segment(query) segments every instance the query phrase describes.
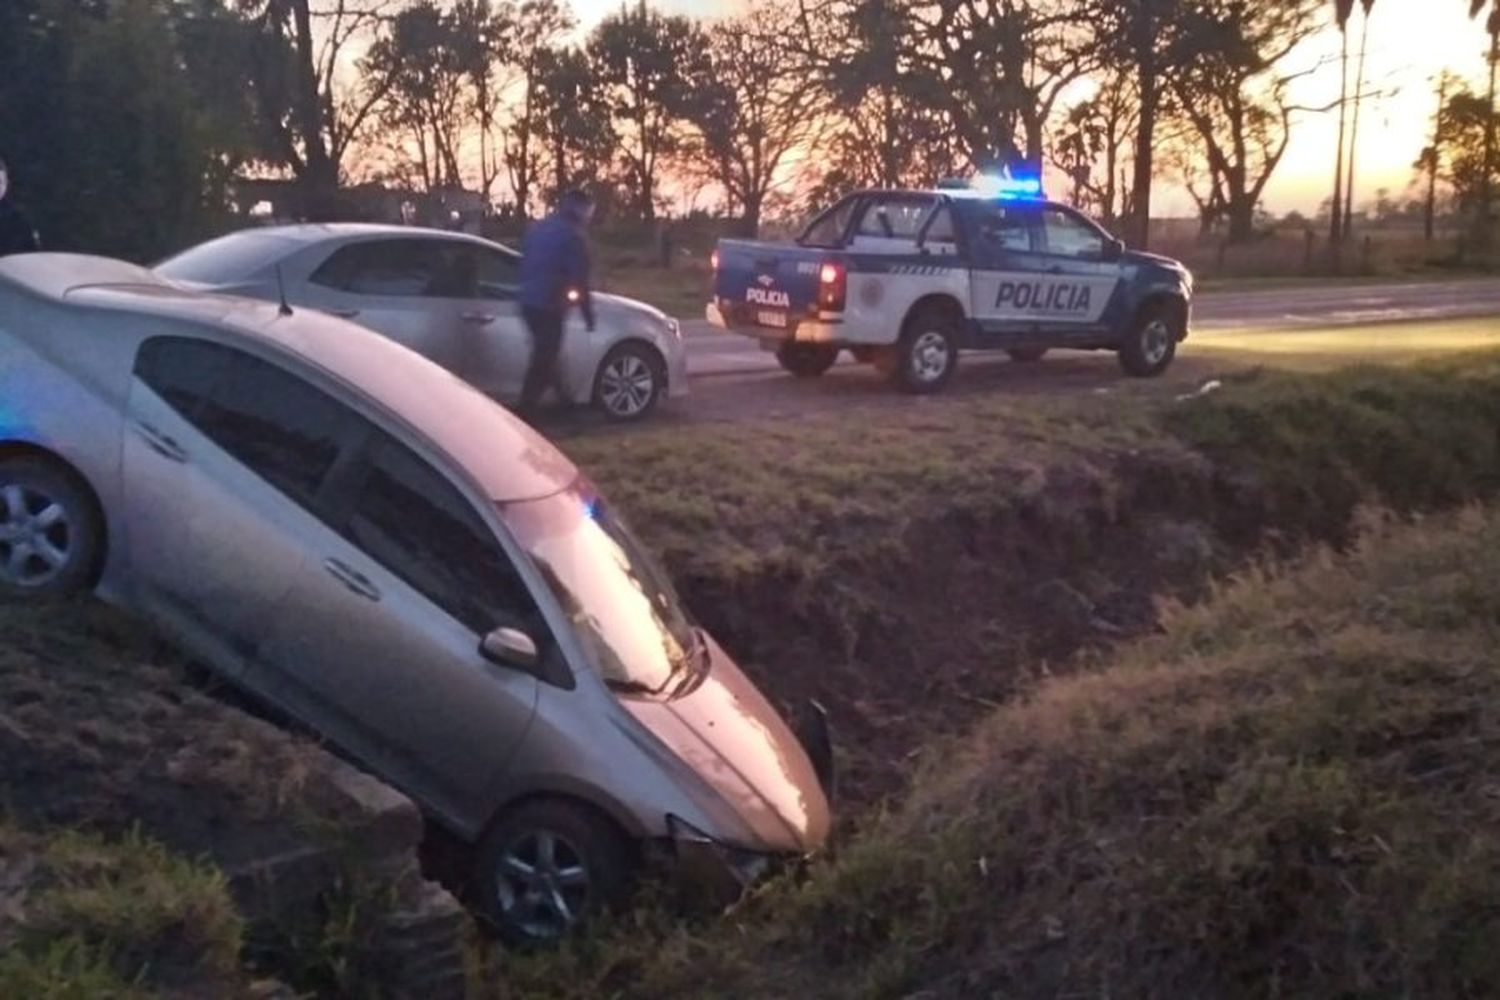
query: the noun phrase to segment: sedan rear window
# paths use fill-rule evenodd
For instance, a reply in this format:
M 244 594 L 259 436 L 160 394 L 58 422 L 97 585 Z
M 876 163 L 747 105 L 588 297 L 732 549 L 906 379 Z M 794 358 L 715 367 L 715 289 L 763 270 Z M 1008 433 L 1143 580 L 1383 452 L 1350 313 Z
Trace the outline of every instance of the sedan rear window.
M 272 234 L 252 230 L 230 234 L 193 247 L 157 265 L 154 271 L 169 280 L 193 282 L 213 285 L 240 282 L 256 276 L 290 254 L 298 245 L 296 241 Z

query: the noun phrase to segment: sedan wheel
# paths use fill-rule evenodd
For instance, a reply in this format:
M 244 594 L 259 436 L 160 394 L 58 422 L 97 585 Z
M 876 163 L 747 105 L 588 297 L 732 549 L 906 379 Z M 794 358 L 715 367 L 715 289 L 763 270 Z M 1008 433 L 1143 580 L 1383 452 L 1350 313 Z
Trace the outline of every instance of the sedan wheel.
M 516 944 L 546 944 L 560 940 L 598 912 L 621 902 L 628 891 L 633 865 L 628 847 L 607 823 L 584 808 L 562 801 L 537 801 L 523 805 L 501 819 L 478 848 L 474 885 L 482 912 L 506 940 Z
M 0 462 L 0 591 L 21 596 L 45 597 L 66 595 L 84 589 L 96 564 L 103 535 L 98 514 L 86 491 L 52 463 L 32 457 Z
M 597 374 L 594 395 L 595 404 L 610 418 L 621 421 L 637 420 L 645 416 L 655 407 L 666 387 L 664 367 L 650 348 L 633 344 L 627 344 L 616 348 L 606 357 Z

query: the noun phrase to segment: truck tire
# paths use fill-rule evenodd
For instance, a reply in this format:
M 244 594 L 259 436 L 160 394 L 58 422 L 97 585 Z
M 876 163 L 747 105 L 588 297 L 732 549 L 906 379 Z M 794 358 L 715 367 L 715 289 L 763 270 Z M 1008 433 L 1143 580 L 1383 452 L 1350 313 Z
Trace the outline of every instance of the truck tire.
M 777 359 L 782 368 L 794 376 L 800 378 L 814 378 L 822 376 L 833 366 L 838 357 L 839 349 L 829 345 L 810 343 L 786 342 L 779 346 L 776 352 Z
M 1020 347 L 1008 349 L 1007 353 L 1011 360 L 1018 363 L 1033 363 L 1041 360 L 1049 352 L 1047 347 Z
M 1170 307 L 1160 304 L 1152 304 L 1142 309 L 1118 349 L 1120 364 L 1126 373 L 1135 377 L 1153 377 L 1165 372 L 1174 358 L 1177 345 L 1182 336 L 1181 321 Z
M 896 363 L 893 376 L 899 388 L 912 394 L 932 394 L 943 388 L 952 377 L 957 367 L 959 354 L 958 324 L 947 309 L 923 309 L 909 318 L 896 348 Z

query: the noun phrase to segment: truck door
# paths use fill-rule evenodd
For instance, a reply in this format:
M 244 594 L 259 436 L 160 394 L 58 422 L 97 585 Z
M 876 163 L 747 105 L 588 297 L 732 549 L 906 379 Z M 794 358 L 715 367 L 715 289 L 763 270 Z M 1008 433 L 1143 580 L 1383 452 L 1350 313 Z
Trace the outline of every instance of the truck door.
M 1040 254 L 1042 240 L 1038 205 L 1026 202 L 996 201 L 977 206 L 969 215 L 969 240 L 971 313 L 978 322 L 982 334 L 1021 336 L 1037 333 L 1039 327 L 1038 316 L 1031 308 L 1036 285 L 1047 268 Z
M 1111 299 L 1117 293 L 1120 280 L 1120 265 L 1105 260 L 1105 249 L 1110 237 L 1078 213 L 1059 205 L 1045 205 L 1040 208 L 1043 264 L 1049 286 L 1046 293 L 1034 297 L 1044 308 L 1044 321 L 1057 330 L 1079 332 L 1096 330 Z

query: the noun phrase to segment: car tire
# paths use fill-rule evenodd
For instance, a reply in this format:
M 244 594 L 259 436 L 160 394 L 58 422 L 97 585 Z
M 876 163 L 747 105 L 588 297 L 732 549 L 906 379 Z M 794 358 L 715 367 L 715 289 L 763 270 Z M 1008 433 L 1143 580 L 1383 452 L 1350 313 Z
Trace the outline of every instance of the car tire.
M 809 343 L 786 342 L 779 346 L 776 352 L 777 360 L 783 369 L 798 378 L 810 379 L 822 376 L 836 363 L 840 349 L 828 345 Z
M 529 801 L 501 815 L 477 847 L 470 887 L 477 909 L 505 942 L 521 947 L 554 944 L 600 913 L 618 907 L 628 898 L 637 865 L 630 845 L 608 820 L 583 805 L 557 799 Z
M 90 589 L 104 549 L 104 525 L 98 506 L 89 489 L 59 463 L 38 457 L 26 456 L 0 461 L 0 595 L 33 599 L 50 599 L 74 595 Z
M 626 342 L 611 349 L 601 363 L 595 378 L 592 403 L 609 419 L 619 422 L 630 422 L 642 419 L 651 413 L 667 390 L 666 366 L 654 348 L 642 343 Z
M 1040 361 L 1048 352 L 1048 348 L 1042 347 L 1019 347 L 1007 349 L 1007 354 L 1014 363 L 1034 363 Z
M 896 349 L 896 363 L 892 375 L 898 387 L 912 394 L 932 394 L 943 388 L 952 377 L 957 367 L 959 354 L 959 336 L 956 322 L 947 310 L 927 309 L 913 315 L 908 321 Z
M 1117 350 L 1120 363 L 1126 373 L 1135 377 L 1154 377 L 1164 372 L 1173 361 L 1178 343 L 1182 336 L 1181 323 L 1170 309 L 1156 304 L 1141 310 L 1126 337 Z

